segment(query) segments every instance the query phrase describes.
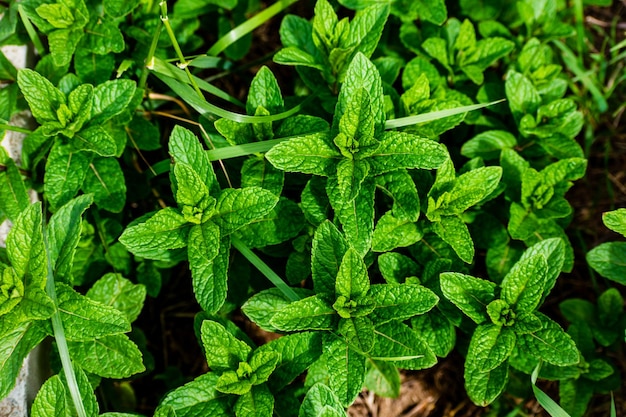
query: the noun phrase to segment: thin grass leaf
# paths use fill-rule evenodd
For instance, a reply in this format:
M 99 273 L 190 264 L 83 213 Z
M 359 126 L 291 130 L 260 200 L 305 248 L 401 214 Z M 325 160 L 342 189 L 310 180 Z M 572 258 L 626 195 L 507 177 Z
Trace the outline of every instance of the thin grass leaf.
M 298 0 L 279 0 L 271 6 L 246 21 L 233 29 L 220 38 L 208 51 L 206 55 L 216 56 L 222 52 L 231 45 L 244 36 L 263 24 L 274 16 L 279 13 Z
M 596 85 L 588 75 L 581 69 L 576 60 L 574 53 L 564 44 L 558 40 L 554 40 L 553 43 L 561 50 L 564 63 L 566 64 L 569 70 L 573 72 L 576 76 L 584 85 L 588 90 L 592 96 L 600 112 L 605 112 L 608 108 L 608 103 Z
M 160 59 L 155 57 L 151 66 L 151 69 L 157 73 L 170 77 L 186 84 L 190 84 L 187 74 L 181 69 Z M 246 107 L 243 103 L 234 97 L 225 92 L 202 79 L 192 75 L 195 82 L 200 89 L 209 93 L 226 101 L 234 104 L 240 107 Z M 207 58 L 212 58 L 221 61 L 221 59 L 210 57 L 204 57 Z M 193 59 L 190 63 L 194 61 Z
M 531 378 L 532 388 L 535 396 L 539 404 L 553 417 L 572 417 L 564 410 L 553 400 L 539 388 L 536 385 L 536 381 L 542 364 L 541 360 L 532 372 Z
M 169 87 L 188 104 L 203 116 L 210 120 L 215 120 L 215 116 L 224 118 L 241 123 L 265 123 L 284 119 L 292 115 L 300 112 L 303 107 L 315 97 L 315 95 L 310 96 L 298 105 L 287 111 L 272 115 L 266 116 L 250 116 L 228 111 L 212 104 L 208 102 L 197 94 L 193 88 L 170 77 L 157 73 L 154 74 Z
M 505 98 L 487 103 L 476 104 L 472 105 L 458 107 L 453 109 L 448 109 L 417 115 L 394 119 L 387 120 L 385 124 L 385 129 L 392 129 L 407 126 L 424 123 L 448 117 L 491 106 L 505 101 Z

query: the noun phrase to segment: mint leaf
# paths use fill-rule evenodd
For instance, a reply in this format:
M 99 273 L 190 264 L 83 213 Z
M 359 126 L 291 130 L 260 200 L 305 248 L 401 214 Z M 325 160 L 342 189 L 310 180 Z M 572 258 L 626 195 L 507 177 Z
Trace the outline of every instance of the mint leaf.
M 483 372 L 480 368 L 476 367 L 470 362 L 466 361 L 464 376 L 465 380 L 465 385 L 468 395 L 473 402 L 480 406 L 486 406 L 494 401 L 504 390 L 508 381 L 509 367 L 506 361 L 497 367 L 489 371 Z
M 435 169 L 440 167 L 443 162 L 449 157 L 446 148 L 442 145 L 431 140 L 422 138 L 408 133 L 393 131 L 386 131 L 382 135 L 378 149 L 368 158 L 371 167 L 372 175 L 377 175 L 382 174 L 402 168 Z
M 17 278 L 24 279 L 25 286 L 31 286 L 44 290 L 47 277 L 47 260 L 43 240 L 41 203 L 36 203 L 27 207 L 16 220 L 6 239 L 7 254 Z
M 525 355 L 529 355 L 540 358 L 549 363 L 559 366 L 563 366 L 572 365 L 578 363 L 580 359 L 579 352 L 574 342 L 571 338 L 557 323 L 540 313 L 536 313 L 537 317 L 541 320 L 543 326 L 541 330 L 528 334 L 519 335 L 518 340 L 518 349 Z
M 378 284 L 371 286 L 369 294 L 376 306 L 373 312 L 368 316 L 377 326 L 393 320 L 402 321 L 417 315 L 423 314 L 432 309 L 437 303 L 439 299 L 432 291 L 425 287 L 419 285 L 405 284 L 398 285 L 388 284 Z
M 297 236 L 304 226 L 304 220 L 302 211 L 296 203 L 289 199 L 281 197 L 272 211 L 262 219 L 253 222 L 237 231 L 237 235 L 249 248 L 259 248 L 272 245 L 277 245 Z
M 221 239 L 218 246 L 219 252 L 211 261 L 207 261 L 206 254 L 214 251 L 214 247 L 205 253 L 195 252 L 206 248 L 207 241 L 197 244 L 190 244 L 189 249 L 189 254 L 190 266 L 192 270 L 192 282 L 194 293 L 199 304 L 207 313 L 216 313 L 226 300 L 228 280 L 228 269 L 230 249 L 230 239 L 227 237 Z M 202 226 L 194 226 L 195 229 Z
M 354 249 L 349 248 L 342 259 L 336 278 L 335 287 L 335 293 L 337 297 L 343 296 L 350 300 L 355 300 L 364 295 L 370 289 L 370 284 L 366 266 L 362 259 Z
M 230 234 L 242 227 L 269 214 L 278 202 L 278 197 L 266 190 L 256 187 L 250 187 L 239 189 L 228 188 L 222 191 L 217 198 L 216 212 L 211 220 L 219 226 L 223 236 Z
M 369 360 L 367 363 L 367 371 L 364 383 L 365 387 L 380 396 L 394 398 L 398 396 L 400 392 L 401 381 L 400 380 L 400 374 L 397 368 L 393 365 L 383 361 Z
M 47 122 L 55 122 L 58 120 L 56 111 L 62 104 L 66 104 L 66 98 L 53 84 L 44 77 L 38 73 L 29 69 L 23 69 L 18 72 L 17 82 L 30 108 L 33 115 L 38 122 L 43 125 Z
M 540 253 L 530 257 L 523 257 L 518 261 L 504 278 L 501 284 L 502 289 L 501 296 L 511 307 L 515 306 L 515 310 L 519 313 L 530 313 L 538 307 L 544 290 L 548 265 L 545 257 Z
M 518 122 L 524 114 L 534 114 L 537 110 L 541 102 L 541 97 L 532 83 L 526 76 L 514 71 L 509 71 L 506 76 L 505 88 L 507 100 L 508 100 L 511 111 Z
M 209 416 L 210 415 L 215 416 L 230 415 L 231 411 L 229 396 L 217 391 L 215 387 L 219 376 L 214 373 L 208 373 L 198 377 L 192 381 L 168 393 L 161 402 L 157 411 L 157 415 L 162 409 L 170 407 L 174 410 L 176 417 L 191 417 L 203 415 Z
M 298 172 L 323 176 L 330 176 L 335 174 L 335 167 L 341 156 L 334 145 L 330 141 L 328 132 L 320 132 L 296 137 L 278 144 L 264 155 L 272 165 L 278 169 L 289 172 Z
M 231 370 L 236 370 L 240 362 L 246 362 L 252 350 L 248 345 L 236 338 L 220 324 L 209 320 L 202 321 L 201 332 L 201 337 L 209 367 L 216 372 Z
M 260 156 L 256 157 L 252 156 L 244 162 L 241 171 L 241 187 L 243 188 L 256 186 L 267 190 L 276 195 L 280 195 L 283 187 L 284 179 L 284 174 L 268 162 L 264 157 Z
M 470 318 L 478 324 L 483 323 L 489 319 L 486 313 L 486 308 L 489 303 L 495 299 L 495 284 L 485 280 L 462 274 L 453 272 L 446 272 L 441 274 L 441 289 L 444 295 Z
M 388 17 L 390 8 L 387 4 L 373 4 L 359 11 L 358 10 L 350 24 L 350 28 L 348 36 L 348 43 L 351 45 L 358 45 L 357 50 L 368 58 L 372 55 L 378 44 Z
M 70 201 L 59 209 L 50 219 L 48 227 L 48 246 L 56 280 L 62 279 L 68 283 L 72 283 L 72 275 L 71 271 L 76 250 L 80 237 L 82 221 L 82 215 L 92 203 L 93 199 L 91 195 L 82 195 Z
M 394 252 L 384 252 L 378 258 L 378 263 L 380 271 L 387 283 L 400 283 L 404 282 L 405 278 L 418 275 L 419 268 L 417 264 L 407 256 Z
M 199 224 L 207 220 L 211 215 L 216 203 L 215 199 L 209 196 L 209 190 L 200 177 L 192 167 L 183 163 L 178 163 L 173 166 L 174 175 L 176 182 L 176 200 L 186 220 L 191 223 Z
M 274 397 L 266 385 L 258 385 L 257 386 L 253 386 L 249 392 L 239 397 L 234 406 L 235 415 L 239 417 L 248 416 L 270 417 L 273 415 L 274 405 Z
M 151 216 L 127 227 L 119 238 L 119 240 L 129 251 L 138 256 L 150 259 L 160 260 L 161 259 L 166 260 L 170 257 L 169 250 L 183 248 L 187 245 L 187 237 L 189 233 L 190 226 L 185 218 L 176 210 L 172 208 L 165 208 L 155 213 Z
M 21 174 L 14 160 L 8 156 L 3 147 L 0 151 L 0 164 L 4 165 L 5 170 L 0 171 L 0 210 L 10 219 L 14 221 L 17 219 L 21 211 L 25 209 L 30 203 L 29 197 Z
M 347 203 L 342 197 L 337 182 L 330 178 L 327 183 L 327 193 L 332 206 L 343 227 L 343 231 L 351 245 L 356 249 L 359 255 L 363 256 L 368 252 L 371 247 L 374 217 L 374 198 L 375 184 L 373 178 L 367 178 L 363 183 L 359 195 L 353 200 Z
M 387 195 L 393 199 L 392 212 L 395 218 L 417 222 L 420 212 L 420 201 L 415 184 L 411 177 L 406 170 L 397 170 L 380 175 L 376 177 L 376 186 L 380 189 Z
M 248 299 L 241 308 L 244 314 L 264 330 L 276 332 L 278 329 L 271 325 L 270 322 L 275 313 L 290 304 L 291 300 L 285 296 L 279 288 L 271 288 L 259 292 Z M 294 290 L 302 299 L 311 295 L 309 290 L 294 288 Z
M 215 195 L 219 190 L 219 186 L 212 166 L 207 154 L 195 135 L 190 131 L 177 125 L 173 129 L 169 139 L 169 152 L 175 162 L 187 164 L 192 167 L 208 188 L 211 195 Z
M 328 221 L 324 221 L 317 229 L 314 236 L 312 244 L 312 267 L 311 265 L 313 283 L 315 292 L 319 294 L 334 294 L 335 290 L 335 280 L 339 271 L 340 265 L 349 247 L 347 243 L 335 225 Z
M 438 357 L 446 357 L 455 346 L 456 338 L 455 326 L 442 314 L 440 310 L 436 309 L 426 314 L 421 315 L 411 318 L 411 326 L 416 333 L 422 338 Z
M 372 251 L 377 252 L 387 252 L 399 247 L 405 247 L 413 245 L 423 237 L 423 232 L 418 224 L 409 220 L 396 218 L 391 211 L 384 214 L 377 223 L 372 236 Z
M 503 130 L 491 130 L 482 132 L 465 142 L 461 148 L 461 154 L 469 158 L 481 157 L 485 160 L 499 159 L 501 151 L 508 148 L 513 148 L 517 143 L 516 139 L 510 132 Z
M 302 402 L 298 415 L 298 417 L 343 417 L 346 415 L 343 404 L 335 392 L 325 385 L 318 382 L 309 389 Z
M 276 313 L 272 318 L 270 322 L 272 326 L 283 331 L 308 330 L 335 330 L 338 316 L 335 310 L 330 306 L 323 299 L 317 296 L 308 297 L 291 303 Z
M 369 352 L 369 356 L 373 359 L 389 362 L 400 368 L 404 369 L 417 370 L 432 367 L 437 361 L 435 354 L 427 344 L 419 337 L 417 333 L 401 322 L 390 322 L 376 327 L 375 331 L 375 341 L 373 349 Z
M 48 41 L 53 62 L 56 67 L 62 67 L 67 66 L 70 62 L 78 44 L 83 36 L 84 33 L 82 29 L 59 29 L 48 34 Z
M 55 143 L 50 151 L 46 164 L 44 178 L 44 193 L 50 204 L 50 208 L 53 212 L 74 197 L 82 186 L 91 162 L 91 156 L 81 152 L 75 152 L 68 146 L 62 145 Z
M 81 130 L 72 136 L 70 143 L 74 151 L 88 151 L 104 157 L 114 156 L 117 151 L 117 146 L 115 140 L 105 128 L 99 125 L 94 125 Z
M 343 197 L 347 201 L 352 201 L 359 193 L 361 185 L 366 178 L 369 172 L 369 165 L 366 160 L 342 159 L 337 166 L 337 181 L 339 186 L 339 190 Z
M 11 391 L 15 385 L 17 377 L 23 364 L 24 360 L 30 351 L 42 341 L 48 335 L 41 324 L 34 322 L 15 323 L 11 313 L 8 315 L 0 316 L 0 398 L 5 398 Z
M 121 334 L 117 334 L 86 341 L 76 342 L 68 342 L 68 347 L 73 360 L 81 366 L 85 371 L 107 378 L 127 378 L 145 370 L 142 360 L 142 355 L 138 347 L 125 335 Z
M 621 234 L 626 237 L 626 208 L 623 208 L 603 213 L 602 220 L 606 227 L 616 232 Z
M 477 327 L 472 336 L 468 350 L 468 355 L 465 362 L 471 362 L 471 368 L 479 370 L 484 373 L 495 369 L 504 363 L 512 353 L 516 340 L 515 334 L 512 330 L 493 324 L 485 324 Z
M 104 305 L 81 295 L 65 284 L 57 283 L 57 294 L 58 298 L 57 305 L 62 320 L 64 324 L 66 336 L 69 341 L 87 341 L 106 336 L 129 332 L 131 329 L 130 324 L 126 317 L 118 310 L 112 307 Z
M 281 92 L 276 79 L 271 70 L 263 65 L 257 72 L 250 85 L 246 106 L 246 110 L 248 114 L 255 114 L 257 108 L 262 107 L 270 112 L 270 114 L 275 114 L 283 111 L 284 103 Z
M 56 417 L 66 417 L 70 411 L 70 406 L 68 403 L 66 398 L 67 394 L 63 383 L 59 375 L 54 375 L 47 380 L 41 387 L 36 396 L 32 405 L 31 414 L 34 417 L 47 417 L 51 416 Z
M 626 266 L 623 261 L 626 257 L 626 242 L 607 242 L 596 247 L 587 253 L 586 258 L 589 265 L 601 275 L 618 283 L 622 284 L 626 284 Z
M 146 287 L 139 284 L 134 284 L 129 280 L 116 273 L 108 273 L 94 283 L 92 287 L 87 291 L 86 296 L 93 300 L 113 307 L 125 314 L 129 322 L 135 321 L 141 312 L 146 295 Z
M 136 91 L 136 85 L 134 81 L 126 79 L 118 79 L 100 84 L 95 88 L 94 93 L 92 113 L 89 123 L 91 126 L 101 124 L 122 113 L 129 105 Z
M 95 204 L 100 208 L 111 212 L 118 213 L 123 210 L 126 199 L 126 185 L 124 175 L 118 161 L 112 158 L 105 158 L 95 157 L 89 166 L 82 187 L 83 192 L 93 194 Z
M 327 359 L 327 363 L 329 374 L 329 386 L 335 393 L 342 403 L 346 407 L 352 403 L 361 390 L 363 385 L 365 374 L 365 357 L 351 349 L 347 343 L 340 339 L 334 339 L 326 338 L 324 345 L 324 349 Z
M 322 337 L 320 333 L 316 332 L 303 332 L 284 336 L 280 338 L 263 345 L 256 349 L 255 353 L 267 351 L 276 352 L 280 354 L 280 360 L 270 377 L 268 382 L 270 387 L 275 391 L 282 389 L 292 382 L 295 378 L 304 372 L 322 353 Z

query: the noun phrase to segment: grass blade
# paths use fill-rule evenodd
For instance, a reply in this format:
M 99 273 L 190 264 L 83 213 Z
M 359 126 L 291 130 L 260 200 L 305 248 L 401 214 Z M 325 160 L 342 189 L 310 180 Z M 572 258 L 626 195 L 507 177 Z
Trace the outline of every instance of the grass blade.
M 536 386 L 536 382 L 542 363 L 541 360 L 535 368 L 531 376 L 532 389 L 537 400 L 540 405 L 553 417 L 572 417 L 564 410 L 553 400 L 539 388 Z
M 272 5 L 233 29 L 220 38 L 208 51 L 206 55 L 216 56 L 222 52 L 235 42 L 261 25 L 274 16 L 279 13 L 298 0 L 280 0 Z
M 385 122 L 385 129 L 390 129 L 424 123 L 467 112 L 483 108 L 503 102 L 506 99 L 502 99 L 487 103 L 483 103 L 459 107 L 458 108 L 442 110 L 423 114 L 388 120 Z

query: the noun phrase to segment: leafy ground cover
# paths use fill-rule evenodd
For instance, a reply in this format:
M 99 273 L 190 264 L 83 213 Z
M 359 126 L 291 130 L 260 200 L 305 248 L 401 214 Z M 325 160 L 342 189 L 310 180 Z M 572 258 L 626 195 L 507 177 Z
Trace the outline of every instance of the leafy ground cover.
M 22 160 L 16 162 L 0 149 L 0 214 L 14 225 L 0 256 L 0 398 L 10 391 L 24 356 L 41 341 L 50 345 L 50 375 L 32 405 L 32 415 L 283 416 L 396 415 L 617 415 L 624 411 L 624 373 L 626 253 L 626 134 L 620 122 L 625 108 L 623 4 L 600 1 L 563 3 L 534 0 L 433 2 L 342 0 L 260 2 L 229 0 L 160 2 L 142 1 L 27 0 L 5 4 L 0 29 L 1 44 L 32 43 L 39 54 L 34 69 L 17 70 L 0 55 L 0 78 L 9 84 L 0 91 L 0 129 L 25 133 Z M 27 108 L 38 124 L 33 131 L 13 125 L 12 116 Z M 43 202 L 31 205 L 26 189 L 38 191 Z

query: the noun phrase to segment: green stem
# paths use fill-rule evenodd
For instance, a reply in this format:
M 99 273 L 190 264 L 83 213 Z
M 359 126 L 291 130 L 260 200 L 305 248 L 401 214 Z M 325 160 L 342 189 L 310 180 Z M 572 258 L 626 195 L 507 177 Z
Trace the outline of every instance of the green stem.
M 249 248 L 237 238 L 231 235 L 231 244 L 251 263 L 264 275 L 288 298 L 292 301 L 298 301 L 300 298 L 291 287 L 290 287 L 266 264 Z
M 158 43 L 163 25 L 162 21 L 159 19 L 156 30 L 151 43 L 146 60 L 138 85 L 140 89 L 144 89 L 146 84 L 150 68 L 151 70 L 154 66 L 155 53 Z
M 23 128 L 12 125 L 0 123 L 0 130 L 7 130 L 25 134 L 31 134 L 33 131 Z
M 172 28 L 169 22 L 167 11 L 167 0 L 162 0 L 159 4 L 161 8 L 161 19 L 175 50 L 177 55 L 179 59 L 179 64 L 177 66 L 185 71 L 188 77 L 189 77 L 190 83 L 196 92 L 200 97 L 204 98 L 204 97 L 201 91 L 188 68 L 188 62 L 185 57 L 178 43 Z
M 207 151 L 210 160 L 213 161 L 238 157 L 267 152 L 274 146 L 279 143 L 289 139 L 288 137 L 269 140 L 245 144 L 214 149 Z
M 25 28 L 39 55 L 43 56 L 46 54 L 46 50 L 38 35 L 36 30 L 30 21 L 23 8 L 21 4 L 18 4 L 18 12 L 21 18 Z
M 268 20 L 299 0 L 280 0 L 272 5 L 233 29 L 220 38 L 208 51 L 206 55 L 216 56 L 238 40 L 255 29 L 263 24 Z
M 71 397 L 73 401 L 78 417 L 87 417 L 74 371 L 60 314 L 58 310 L 51 317 L 53 331 L 62 365 L 66 378 Z M 46 291 L 49 297 L 53 300 L 54 304 L 58 306 L 58 302 L 56 294 L 54 275 L 48 242 L 46 226 L 44 224 L 43 231 L 43 240 L 47 258 L 47 272 Z

